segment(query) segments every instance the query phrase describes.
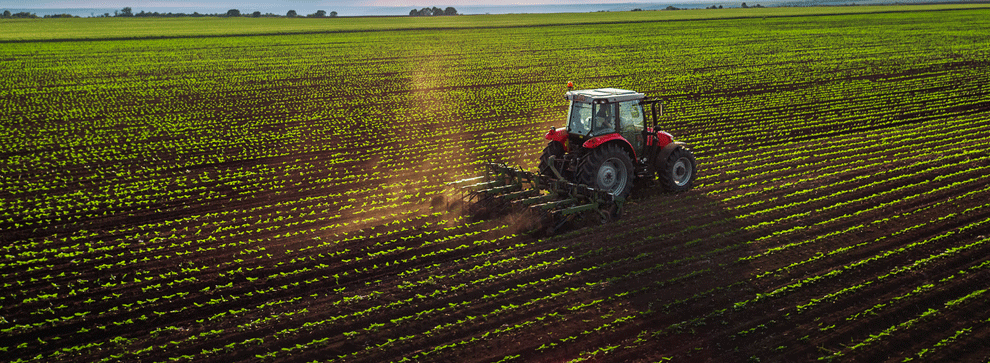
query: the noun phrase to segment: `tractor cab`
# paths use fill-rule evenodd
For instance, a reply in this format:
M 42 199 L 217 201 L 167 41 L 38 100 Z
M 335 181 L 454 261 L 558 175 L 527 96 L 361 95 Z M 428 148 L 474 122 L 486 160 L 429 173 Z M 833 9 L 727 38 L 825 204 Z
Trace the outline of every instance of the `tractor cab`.
M 628 141 L 636 154 L 642 154 L 643 144 L 643 132 L 646 128 L 645 124 L 643 102 L 647 98 L 644 94 L 633 91 L 613 88 L 581 90 L 567 92 L 565 96 L 570 102 L 567 130 L 570 141 L 582 144 L 588 139 L 611 134 L 618 134 Z

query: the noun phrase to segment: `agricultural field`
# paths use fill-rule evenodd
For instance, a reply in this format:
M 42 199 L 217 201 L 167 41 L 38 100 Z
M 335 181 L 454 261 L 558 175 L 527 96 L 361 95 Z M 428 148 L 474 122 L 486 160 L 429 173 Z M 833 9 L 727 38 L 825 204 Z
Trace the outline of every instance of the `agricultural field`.
M 869 361 L 989 361 L 990 351 L 990 107 L 990 6 L 941 6 L 707 10 L 551 15 L 460 16 L 425 25 L 404 18 L 350 19 L 208 19 L 79 19 L 3 20 L 0 51 L 0 194 L 0 354 L 12 362 L 217 362 L 250 361 L 292 362 Z M 478 175 L 486 159 L 535 168 L 547 128 L 564 124 L 566 82 L 581 88 L 614 87 L 637 90 L 666 100 L 663 128 L 691 146 L 699 161 L 699 181 L 691 192 L 666 194 L 644 183 L 635 189 L 623 219 L 542 238 L 525 232 L 519 214 L 481 220 L 463 212 L 450 182 Z

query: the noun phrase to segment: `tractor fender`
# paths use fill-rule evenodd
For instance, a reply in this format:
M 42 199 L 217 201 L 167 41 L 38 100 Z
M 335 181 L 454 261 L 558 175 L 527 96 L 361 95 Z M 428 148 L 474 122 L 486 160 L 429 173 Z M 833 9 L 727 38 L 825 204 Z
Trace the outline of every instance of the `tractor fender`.
M 659 156 L 657 160 L 658 163 L 664 163 L 667 159 L 677 148 L 682 147 L 686 147 L 688 144 L 681 142 L 670 142 L 660 151 Z
M 659 131 L 654 132 L 653 128 L 647 128 L 646 132 L 649 136 L 647 139 L 647 145 L 652 146 L 656 141 L 657 147 L 664 147 L 673 141 L 673 136 L 665 131 Z
M 615 133 L 613 134 L 609 134 L 596 137 L 586 140 L 582 145 L 584 148 L 593 149 L 598 147 L 607 143 L 616 143 L 629 154 L 633 161 L 637 160 L 636 155 L 631 143 L 619 134 Z
M 564 147 L 566 153 L 568 147 L 567 142 L 568 134 L 565 128 L 551 128 L 550 129 L 544 137 L 544 138 L 548 140 L 560 142 Z

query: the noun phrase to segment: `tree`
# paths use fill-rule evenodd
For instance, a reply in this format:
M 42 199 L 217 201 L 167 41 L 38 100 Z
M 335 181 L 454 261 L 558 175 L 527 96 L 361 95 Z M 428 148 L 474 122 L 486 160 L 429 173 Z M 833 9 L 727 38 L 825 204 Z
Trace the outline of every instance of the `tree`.
M 316 13 L 312 14 L 310 14 L 310 17 L 322 18 L 326 16 L 326 11 L 324 10 L 318 10 Z
M 33 19 L 38 17 L 36 14 L 27 12 L 19 12 L 11 15 L 11 17 L 16 18 L 29 18 Z
M 132 9 L 133 8 L 127 7 L 126 7 L 122 9 L 119 14 L 117 14 L 114 16 L 129 17 L 133 16 Z
M 458 15 L 456 9 L 452 7 L 447 7 L 446 9 L 442 9 L 438 7 L 427 7 L 419 10 L 413 9 L 409 11 L 409 16 L 433 16 L 454 15 Z
M 5 18 L 10 18 L 11 16 L 11 12 L 9 10 L 5 10 L 2 16 Z
M 226 16 L 231 17 L 235 17 L 240 16 L 240 11 L 237 9 L 231 9 L 227 11 Z
M 335 11 L 331 11 L 329 15 L 333 18 L 333 17 L 337 17 L 338 13 Z
M 297 16 L 297 12 L 294 10 L 290 10 L 286 13 L 286 17 L 295 17 Z
M 256 17 L 261 17 L 261 13 L 260 11 L 256 11 L 252 13 L 252 17 L 258 18 Z
M 743 8 L 748 8 L 748 6 L 744 1 L 741 6 Z

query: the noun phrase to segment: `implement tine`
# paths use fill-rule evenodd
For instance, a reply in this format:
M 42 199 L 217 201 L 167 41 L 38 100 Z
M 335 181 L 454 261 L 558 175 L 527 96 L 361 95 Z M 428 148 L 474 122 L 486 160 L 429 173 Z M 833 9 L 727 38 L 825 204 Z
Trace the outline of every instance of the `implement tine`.
M 603 223 L 613 220 L 621 213 L 623 200 L 603 190 L 538 173 L 534 173 L 500 163 L 486 161 L 484 181 L 478 183 L 476 178 L 467 179 L 476 183 L 463 187 L 468 190 L 477 207 L 471 214 L 485 218 L 492 214 L 511 210 L 532 212 L 540 219 L 543 230 L 551 234 L 579 216 L 589 213 L 600 216 Z

